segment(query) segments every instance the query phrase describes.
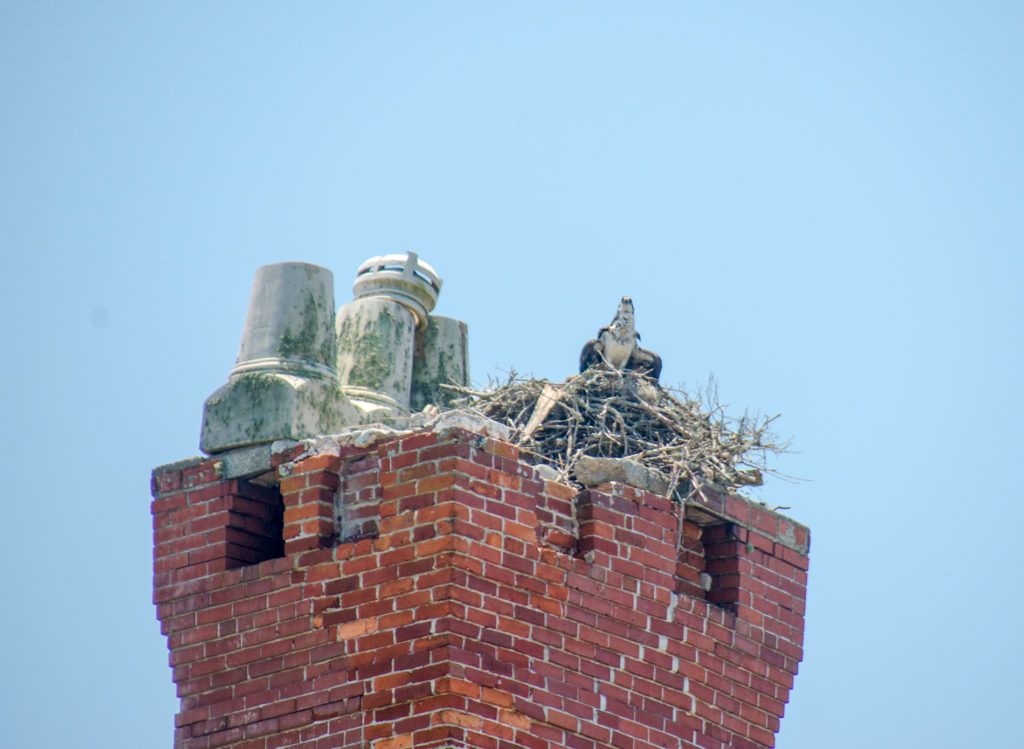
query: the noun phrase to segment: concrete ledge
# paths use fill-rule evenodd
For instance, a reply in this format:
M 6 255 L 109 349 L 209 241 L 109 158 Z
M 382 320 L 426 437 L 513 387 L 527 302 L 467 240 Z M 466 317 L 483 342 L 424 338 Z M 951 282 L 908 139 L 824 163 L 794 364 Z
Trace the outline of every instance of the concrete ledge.
M 670 490 L 670 479 L 658 470 L 647 467 L 636 461 L 624 458 L 600 458 L 583 456 L 577 461 L 574 473 L 575 479 L 586 487 L 590 488 L 613 482 L 621 483 L 662 496 Z
M 770 509 L 763 504 L 732 494 L 704 486 L 698 488 L 685 502 L 686 518 L 701 526 L 728 522 L 756 532 L 803 555 L 809 554 L 810 536 L 808 527 Z

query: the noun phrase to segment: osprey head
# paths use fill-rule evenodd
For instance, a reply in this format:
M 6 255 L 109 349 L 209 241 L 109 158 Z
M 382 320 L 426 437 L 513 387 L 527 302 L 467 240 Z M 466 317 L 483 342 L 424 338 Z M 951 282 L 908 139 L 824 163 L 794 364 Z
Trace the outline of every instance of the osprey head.
M 634 310 L 632 300 L 627 295 L 620 300 L 616 314 L 610 325 L 599 333 L 598 339 L 601 345 L 601 351 L 604 361 L 614 369 L 621 370 L 626 366 L 635 349 L 638 336 L 634 328 Z
M 632 330 L 635 322 L 634 307 L 632 300 L 629 296 L 623 296 L 620 301 L 614 318 L 610 326 L 620 330 L 625 329 Z

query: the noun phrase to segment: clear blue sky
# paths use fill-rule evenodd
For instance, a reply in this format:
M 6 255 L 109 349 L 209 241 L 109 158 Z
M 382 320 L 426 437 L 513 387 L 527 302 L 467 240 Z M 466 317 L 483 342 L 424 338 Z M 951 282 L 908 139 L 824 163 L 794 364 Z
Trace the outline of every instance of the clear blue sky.
M 339 303 L 349 300 L 352 275 L 362 259 L 388 251 L 415 250 L 446 279 L 437 311 L 469 323 L 472 372 L 478 383 L 509 368 L 556 380 L 573 373 L 580 344 L 609 320 L 620 295 L 632 295 L 644 343 L 665 359 L 663 382 L 700 384 L 713 372 L 734 411 L 783 412 L 779 426 L 800 451 L 775 465 L 811 483 L 770 482 L 757 496 L 813 528 L 806 654 L 777 744 L 783 749 L 1009 746 L 1024 693 L 1021 618 L 1022 282 L 1024 278 L 1024 5 L 1014 2 L 321 2 L 33 2 L 0 3 L 0 237 L 4 273 L 0 439 L 6 502 L 0 538 L 5 590 L 0 638 L 0 744 L 11 747 L 157 747 L 170 745 L 176 701 L 150 594 L 149 470 L 197 453 L 202 401 L 225 380 L 235 358 L 254 270 L 264 263 L 304 259 L 333 269 Z

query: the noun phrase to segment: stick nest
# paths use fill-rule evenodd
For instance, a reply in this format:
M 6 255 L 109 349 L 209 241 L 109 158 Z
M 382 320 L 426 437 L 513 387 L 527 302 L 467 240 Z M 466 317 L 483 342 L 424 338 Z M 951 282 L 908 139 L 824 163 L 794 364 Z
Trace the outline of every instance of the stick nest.
M 693 397 L 681 389 L 663 388 L 651 379 L 632 372 L 592 368 L 557 385 L 543 379 L 521 378 L 513 371 L 504 384 L 492 382 L 486 390 L 444 386 L 455 392 L 452 407 L 468 408 L 510 427 L 523 456 L 555 468 L 561 481 L 580 486 L 574 479 L 574 467 L 582 456 L 628 458 L 669 477 L 669 495 L 684 498 L 701 485 L 712 484 L 729 491 L 762 484 L 769 455 L 785 452 L 788 446 L 768 429 L 776 418 L 745 414 L 737 419 L 728 417 L 719 401 L 713 380 Z

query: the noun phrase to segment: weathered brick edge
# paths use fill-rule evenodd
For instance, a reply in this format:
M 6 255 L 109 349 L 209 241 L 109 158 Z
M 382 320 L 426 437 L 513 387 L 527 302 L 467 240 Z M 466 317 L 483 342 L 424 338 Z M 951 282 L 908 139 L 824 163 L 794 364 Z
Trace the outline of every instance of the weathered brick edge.
M 363 448 L 336 446 L 311 454 L 307 445 L 285 445 L 271 457 L 277 487 L 233 476 L 217 458 L 177 463 L 154 471 L 154 596 L 181 702 L 174 736 L 178 749 L 309 747 L 502 747 L 686 747 L 751 749 L 772 746 L 802 652 L 808 529 L 747 500 L 706 490 L 687 507 L 617 483 L 577 493 L 572 487 L 541 480 L 512 445 L 460 429 L 406 433 Z

